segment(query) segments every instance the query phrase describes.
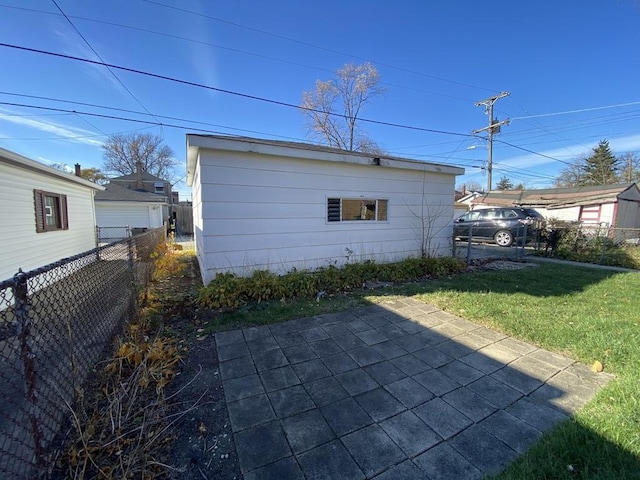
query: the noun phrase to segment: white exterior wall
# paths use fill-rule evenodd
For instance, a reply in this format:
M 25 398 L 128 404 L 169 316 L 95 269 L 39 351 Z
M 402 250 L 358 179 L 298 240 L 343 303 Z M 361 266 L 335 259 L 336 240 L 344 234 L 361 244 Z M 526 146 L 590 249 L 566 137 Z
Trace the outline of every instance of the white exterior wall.
M 163 225 L 163 208 L 161 204 L 154 204 L 135 202 L 96 201 L 96 213 L 97 225 L 100 227 L 123 227 L 128 226 L 132 228 L 156 228 Z
M 308 269 L 370 259 L 385 262 L 420 255 L 420 218 L 424 198 L 424 209 L 431 212 L 433 237 L 430 250 L 432 254 L 449 255 L 451 246 L 451 221 L 453 214 L 454 175 L 390 167 L 280 157 L 237 152 L 200 149 L 197 167 L 192 184 L 196 248 L 205 284 L 215 277 L 215 273 L 231 271 L 245 276 L 260 268 L 283 274 L 293 268 Z M 327 222 L 327 201 L 328 197 L 338 198 L 388 199 L 388 221 Z
M 20 267 L 26 271 L 78 254 L 96 247 L 96 224 L 93 198 L 94 190 L 90 187 L 44 174 L 35 170 L 20 167 L 0 161 L 0 204 L 2 211 L 2 226 L 0 233 L 0 280 L 4 280 L 14 275 Z M 36 233 L 34 189 L 67 195 L 68 218 L 69 229 Z

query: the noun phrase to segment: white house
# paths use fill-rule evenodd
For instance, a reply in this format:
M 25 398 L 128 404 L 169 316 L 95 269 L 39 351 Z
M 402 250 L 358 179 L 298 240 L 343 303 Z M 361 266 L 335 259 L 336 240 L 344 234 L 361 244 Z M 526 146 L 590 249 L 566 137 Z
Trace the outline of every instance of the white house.
M 426 254 L 434 256 L 450 254 L 455 176 L 465 173 L 462 168 L 407 159 L 344 151 L 315 145 L 238 137 L 187 135 L 187 182 L 192 189 L 195 245 L 204 283 L 208 283 L 217 273 L 229 271 L 244 275 L 259 269 L 282 273 L 295 269 L 309 269 L 371 259 L 381 263 Z
M 114 183 L 108 183 L 103 191 L 96 193 L 95 199 L 96 217 L 101 239 L 114 240 L 125 236 L 125 227 L 130 227 L 133 232 L 162 226 L 167 216 L 168 196 L 143 191 L 131 190 Z
M 104 188 L 87 180 L 53 169 L 33 160 L 0 148 L 0 202 L 2 214 L 2 227 L 0 231 L 0 281 L 12 277 L 20 268 L 27 271 L 88 250 L 96 247 L 94 194 Z
M 577 222 L 587 225 L 599 225 L 620 228 L 640 228 L 640 191 L 636 183 L 623 184 L 528 190 L 516 190 L 494 191 L 476 198 L 472 201 L 472 208 L 480 208 L 510 206 L 516 206 L 533 208 L 548 219 L 552 218 L 564 221 Z

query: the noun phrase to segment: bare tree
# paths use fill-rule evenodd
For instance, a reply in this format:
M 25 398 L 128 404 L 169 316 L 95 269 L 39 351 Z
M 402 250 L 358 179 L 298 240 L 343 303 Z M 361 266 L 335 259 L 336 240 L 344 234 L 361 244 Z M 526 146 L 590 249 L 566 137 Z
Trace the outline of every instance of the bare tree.
M 622 169 L 620 177 L 620 182 L 640 182 L 640 158 L 637 153 L 631 152 L 626 152 L 619 157 Z
M 463 188 L 468 192 L 483 192 L 484 190 L 484 186 L 478 182 L 476 181 L 469 181 L 467 182 L 461 186 L 456 187 L 458 191 L 463 189 Z
M 110 172 L 116 172 L 122 175 L 136 173 L 138 166 L 145 172 L 168 181 L 173 180 L 173 168 L 178 164 L 173 151 L 169 146 L 162 144 L 162 137 L 146 133 L 144 134 L 129 133 L 112 135 L 103 146 L 103 169 Z
M 442 240 L 442 232 L 451 227 L 451 219 L 452 212 L 450 204 L 435 203 L 431 204 L 428 199 L 426 183 L 427 173 L 423 171 L 421 199 L 419 207 L 419 211 L 407 205 L 410 212 L 416 219 L 414 230 L 419 245 L 422 258 L 428 258 L 437 256 L 440 251 L 442 246 L 438 240 Z
M 79 176 L 84 179 L 92 182 L 101 185 L 108 183 L 108 177 L 98 169 L 94 167 L 90 167 L 92 168 L 81 169 Z M 63 172 L 70 174 L 74 174 L 74 168 L 65 163 L 59 162 L 48 165 L 51 166 L 50 167 Z
M 357 121 L 363 107 L 373 98 L 383 93 L 383 88 L 378 85 L 380 77 L 377 68 L 368 62 L 362 65 L 347 64 L 336 72 L 338 78 L 326 81 L 317 80 L 315 90 L 304 91 L 302 96 L 301 109 L 306 118 L 306 125 L 310 136 L 325 142 L 330 146 L 351 151 L 358 151 L 374 153 L 380 151 L 379 147 L 361 131 L 357 127 Z

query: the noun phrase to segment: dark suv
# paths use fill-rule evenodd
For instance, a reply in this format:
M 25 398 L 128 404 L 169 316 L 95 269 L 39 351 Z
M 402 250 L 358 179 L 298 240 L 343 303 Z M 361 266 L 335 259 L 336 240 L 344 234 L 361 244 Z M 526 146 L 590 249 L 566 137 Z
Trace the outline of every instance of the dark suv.
M 468 212 L 454 221 L 453 232 L 455 238 L 468 239 L 470 234 L 473 239 L 495 241 L 499 246 L 508 247 L 517 239 L 520 243 L 525 237 L 525 225 L 527 238 L 533 237 L 538 229 L 543 228 L 544 217 L 534 210 L 528 208 L 508 207 L 506 208 L 495 208 L 479 209 Z

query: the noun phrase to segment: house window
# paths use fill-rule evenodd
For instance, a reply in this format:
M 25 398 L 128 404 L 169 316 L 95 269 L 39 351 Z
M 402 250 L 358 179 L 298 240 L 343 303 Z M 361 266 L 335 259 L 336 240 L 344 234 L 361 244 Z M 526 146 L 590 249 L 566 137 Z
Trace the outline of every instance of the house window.
M 154 193 L 159 194 L 161 194 L 165 192 L 164 183 L 160 182 L 155 182 L 154 185 Z
M 57 230 L 68 230 L 68 225 L 67 199 L 66 195 L 59 194 L 38 190 L 34 190 L 36 230 L 39 233 Z
M 365 199 L 327 198 L 327 222 L 352 221 L 387 221 L 388 200 L 384 199 Z

